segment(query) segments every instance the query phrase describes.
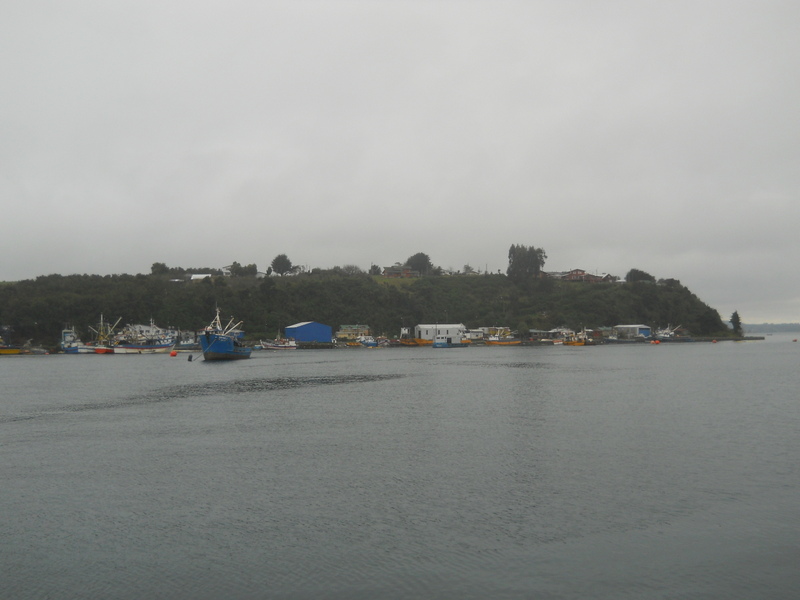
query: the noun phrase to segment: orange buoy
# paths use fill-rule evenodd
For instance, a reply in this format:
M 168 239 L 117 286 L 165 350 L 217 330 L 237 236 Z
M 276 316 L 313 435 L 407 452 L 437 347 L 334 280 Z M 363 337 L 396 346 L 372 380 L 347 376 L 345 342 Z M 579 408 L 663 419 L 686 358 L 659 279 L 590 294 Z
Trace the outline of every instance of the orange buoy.
M 170 352 L 170 356 L 173 357 L 177 356 L 177 351 L 173 350 Z

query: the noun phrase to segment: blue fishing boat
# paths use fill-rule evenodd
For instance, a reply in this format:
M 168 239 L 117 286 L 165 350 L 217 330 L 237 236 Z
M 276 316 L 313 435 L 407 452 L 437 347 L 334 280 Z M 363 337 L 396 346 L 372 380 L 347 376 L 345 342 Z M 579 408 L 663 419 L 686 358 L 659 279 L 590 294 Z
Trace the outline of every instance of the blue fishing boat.
M 371 336 L 366 336 L 362 335 L 357 338 L 357 340 L 362 346 L 367 347 L 378 347 L 378 342 Z
M 73 326 L 69 325 L 62 330 L 62 335 L 60 345 L 61 351 L 66 354 L 85 354 L 94 353 L 94 349 L 91 347 L 84 344 Z
M 219 315 L 219 309 L 217 309 L 215 317 L 212 321 L 198 337 L 205 361 L 213 361 L 243 359 L 250 358 L 252 348 L 244 346 L 242 340 L 244 333 L 240 328 L 242 322 L 234 323 L 232 318 L 223 328 Z

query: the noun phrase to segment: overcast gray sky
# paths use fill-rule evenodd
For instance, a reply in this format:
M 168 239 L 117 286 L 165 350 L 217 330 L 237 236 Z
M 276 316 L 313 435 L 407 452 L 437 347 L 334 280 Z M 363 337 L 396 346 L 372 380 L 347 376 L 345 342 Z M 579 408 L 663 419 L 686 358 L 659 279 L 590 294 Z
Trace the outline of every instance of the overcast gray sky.
M 680 281 L 727 319 L 735 309 L 746 323 L 800 321 L 800 27 L 800 2 L 788 1 L 414 1 L 2 0 L 0 4 L 0 197 L 3 213 L 0 247 L 0 280 L 20 280 L 53 273 L 148 273 L 154 261 L 182 267 L 221 267 L 235 261 L 265 270 L 275 255 L 285 252 L 294 263 L 314 267 L 389 265 L 425 251 L 436 266 L 506 271 L 508 246 L 515 243 L 545 248 L 547 270 L 581 269 L 624 276 L 631 267 Z

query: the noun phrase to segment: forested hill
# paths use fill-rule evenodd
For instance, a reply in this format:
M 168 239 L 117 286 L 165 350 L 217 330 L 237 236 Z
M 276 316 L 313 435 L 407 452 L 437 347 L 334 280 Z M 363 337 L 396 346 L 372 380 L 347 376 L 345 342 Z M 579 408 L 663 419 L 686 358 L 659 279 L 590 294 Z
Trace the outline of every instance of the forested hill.
M 30 280 L 0 284 L 0 325 L 11 328 L 10 342 L 20 343 L 30 339 L 42 345 L 55 346 L 65 324 L 74 325 L 84 335 L 102 316 L 112 322 L 121 316 L 121 323 L 147 323 L 152 318 L 157 325 L 192 330 L 206 326 L 219 306 L 223 316 L 244 320 L 249 340 L 275 336 L 278 329 L 301 321 L 319 321 L 336 329 L 343 324 L 367 324 L 376 335 L 397 336 L 401 327 L 424 323 L 461 322 L 471 328 L 486 326 L 507 326 L 513 329 L 547 329 L 564 326 L 576 329 L 640 323 L 657 327 L 681 325 L 697 336 L 727 335 L 729 331 L 717 311 L 705 304 L 676 280 L 594 283 L 531 278 L 516 282 L 502 274 L 435 276 L 401 280 L 363 274 L 324 272 L 281 277 L 216 276 L 196 281 L 170 278 L 168 274 L 128 275 L 49 275 Z

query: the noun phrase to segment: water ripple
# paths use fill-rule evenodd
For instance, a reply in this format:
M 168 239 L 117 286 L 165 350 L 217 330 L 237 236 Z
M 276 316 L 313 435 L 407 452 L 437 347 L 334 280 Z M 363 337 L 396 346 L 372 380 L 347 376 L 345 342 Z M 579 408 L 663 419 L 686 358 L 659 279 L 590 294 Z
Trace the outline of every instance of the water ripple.
M 371 375 L 355 375 L 264 378 L 243 379 L 230 381 L 206 382 L 165 387 L 151 392 L 110 401 L 64 405 L 26 414 L 0 416 L 0 424 L 5 423 L 24 421 L 80 412 L 115 409 L 202 396 L 247 394 L 312 387 L 378 382 L 405 377 L 399 374 Z

